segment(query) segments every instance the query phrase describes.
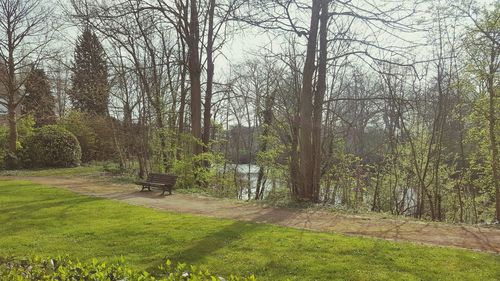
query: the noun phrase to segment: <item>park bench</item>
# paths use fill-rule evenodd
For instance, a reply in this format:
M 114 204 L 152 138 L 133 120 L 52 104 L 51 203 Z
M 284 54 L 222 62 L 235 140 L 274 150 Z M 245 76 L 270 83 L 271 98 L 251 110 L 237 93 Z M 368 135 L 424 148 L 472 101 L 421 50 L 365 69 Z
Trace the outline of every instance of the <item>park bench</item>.
M 172 189 L 176 182 L 177 178 L 178 177 L 174 175 L 155 173 L 150 173 L 148 176 L 146 181 L 137 181 L 136 183 L 137 185 L 141 185 L 142 187 L 141 191 L 147 190 L 151 191 L 151 188 L 158 188 L 162 190 L 162 194 L 163 196 L 168 189 L 170 195 L 171 193 L 172 195 Z

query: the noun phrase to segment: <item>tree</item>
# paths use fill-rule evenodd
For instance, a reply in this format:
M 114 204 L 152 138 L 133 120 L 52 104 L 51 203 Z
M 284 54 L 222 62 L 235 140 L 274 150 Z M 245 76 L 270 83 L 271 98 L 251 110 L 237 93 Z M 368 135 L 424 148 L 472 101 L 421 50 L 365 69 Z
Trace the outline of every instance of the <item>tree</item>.
M 498 139 L 499 127 L 498 118 L 498 103 L 500 88 L 499 84 L 500 56 L 500 26 L 500 4 L 496 3 L 493 11 L 484 11 L 482 15 L 484 17 L 478 21 L 474 21 L 475 25 L 466 39 L 465 44 L 471 62 L 472 74 L 478 79 L 480 91 L 487 93 L 487 114 L 488 126 L 487 130 L 488 132 L 491 172 L 493 184 L 495 191 L 495 217 L 497 222 L 500 222 L 500 159 Z
M 190 102 L 191 116 L 191 132 L 194 139 L 193 153 L 196 155 L 202 153 L 202 146 L 199 144 L 202 139 L 201 112 L 201 84 L 202 64 L 200 58 L 199 46 L 200 42 L 200 28 L 198 16 L 198 1 L 194 0 L 190 0 L 189 3 L 190 7 L 189 24 L 186 24 L 186 30 L 188 30 L 185 35 L 185 39 L 188 47 L 188 67 L 191 84 L 191 98 Z M 186 22 L 188 18 L 187 12 L 185 15 Z
M 74 54 L 73 74 L 71 78 L 72 82 L 72 88 L 69 93 L 72 104 L 74 108 L 81 111 L 99 115 L 108 115 L 109 90 L 108 75 L 106 60 L 106 55 L 103 47 L 101 43 L 94 32 L 87 26 L 80 37 L 78 38 Z
M 311 13 L 309 34 L 307 43 L 306 60 L 303 68 L 302 89 L 300 94 L 299 119 L 300 124 L 299 135 L 299 174 L 299 190 L 298 199 L 308 200 L 312 201 L 315 187 L 313 182 L 314 172 L 314 150 L 312 140 L 313 122 L 312 118 L 313 114 L 313 102 L 314 98 L 313 79 L 314 79 L 318 32 L 320 13 L 322 7 L 321 0 L 312 0 L 312 13 Z
M 18 115 L 16 114 L 25 95 L 20 90 L 25 83 L 27 74 L 43 60 L 49 55 L 47 48 L 52 39 L 52 35 L 55 31 L 54 26 L 49 29 L 47 26 L 51 21 L 51 16 L 53 11 L 43 4 L 46 1 L 38 0 L 27 1 L 15 0 L 0 0 L 0 63 L 5 64 L 5 75 L 0 76 L 0 83 L 7 89 L 5 97 L 0 103 L 7 108 L 8 116 L 9 135 L 7 148 L 8 152 L 6 163 L 6 168 L 14 168 L 16 164 L 16 153 L 18 137 L 17 126 Z
M 44 69 L 33 69 L 28 76 L 25 83 L 25 96 L 22 105 L 22 114 L 33 114 L 37 127 L 54 123 L 56 117 L 54 112 L 55 106 L 55 100 L 51 92 L 51 88 L 48 77 L 46 75 Z
M 379 34 L 396 38 L 398 32 L 407 32 L 411 30 L 403 21 L 408 18 L 414 13 L 419 2 L 395 4 L 390 9 L 387 5 L 383 10 L 374 8 L 379 4 L 371 3 L 367 5 L 374 9 L 367 9 L 351 1 L 309 0 L 307 5 L 304 1 L 291 0 L 281 1 L 267 1 L 257 0 L 251 8 L 236 16 L 239 20 L 269 31 L 275 31 L 279 33 L 290 32 L 307 39 L 301 89 L 299 96 L 297 137 L 298 141 L 298 173 L 292 175 L 295 186 L 292 190 L 296 199 L 307 201 L 318 201 L 319 196 L 321 176 L 322 123 L 327 79 L 333 79 L 327 76 L 328 63 L 343 57 L 355 56 L 364 61 L 378 62 L 383 61 L 390 62 L 402 56 L 396 49 L 379 41 Z M 340 42 L 349 42 L 349 47 L 346 51 L 333 49 L 334 57 L 328 49 Z M 308 13 L 310 17 L 309 26 L 304 25 L 303 13 Z M 378 31 L 371 34 L 363 34 L 363 27 L 370 30 L 375 27 Z M 382 57 L 391 57 L 389 61 Z

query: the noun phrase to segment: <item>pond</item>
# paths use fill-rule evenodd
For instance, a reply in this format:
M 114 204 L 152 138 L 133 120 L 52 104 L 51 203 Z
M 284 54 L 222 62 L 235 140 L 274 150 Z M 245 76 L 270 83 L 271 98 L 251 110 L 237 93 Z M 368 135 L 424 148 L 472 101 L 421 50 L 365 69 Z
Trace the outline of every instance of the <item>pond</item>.
M 240 188 L 240 193 L 239 191 L 238 199 L 246 200 L 250 198 L 252 199 L 254 198 L 257 186 L 258 176 L 259 171 L 260 167 L 254 164 L 229 164 L 227 167 L 228 170 L 232 169 L 236 169 L 236 170 L 242 181 Z M 264 194 L 264 198 L 271 188 L 272 184 L 269 180 L 264 184 L 266 192 Z

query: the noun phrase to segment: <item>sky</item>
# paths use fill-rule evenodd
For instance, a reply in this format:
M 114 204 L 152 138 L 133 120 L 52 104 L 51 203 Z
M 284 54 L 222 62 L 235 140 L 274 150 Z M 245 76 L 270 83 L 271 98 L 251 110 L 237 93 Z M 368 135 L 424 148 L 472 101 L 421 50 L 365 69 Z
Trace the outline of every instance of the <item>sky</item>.
M 254 56 L 262 48 L 268 49 L 274 52 L 280 52 L 286 37 L 292 37 L 291 33 L 277 36 L 276 33 L 265 32 L 261 29 L 257 28 L 246 28 L 242 31 L 235 28 L 235 32 L 231 39 L 224 46 L 216 58 L 216 78 L 221 78 L 227 76 L 231 70 L 231 64 L 238 64 Z M 395 37 L 400 37 L 405 40 L 420 44 L 425 45 L 427 39 L 425 32 L 397 32 L 393 35 L 383 34 L 383 26 L 375 27 L 370 31 L 368 26 L 355 23 L 353 28 L 360 38 L 369 37 L 371 42 L 389 46 L 401 46 L 406 43 Z M 58 34 L 58 40 L 64 55 L 71 61 L 73 50 L 70 46 L 74 46 L 79 31 L 71 22 L 67 21 L 63 26 L 63 31 Z M 431 3 L 435 3 L 438 1 L 432 1 L 420 6 L 421 11 L 419 16 L 411 18 L 412 26 L 416 28 L 420 28 L 424 25 L 418 25 L 417 22 L 423 22 L 432 18 L 432 11 L 425 8 Z M 370 0 L 354 0 L 351 2 L 365 9 L 371 9 L 366 3 L 372 2 L 377 4 L 377 8 L 383 7 L 385 3 L 398 3 L 405 2 L 409 4 L 413 2 L 408 0 L 404 1 Z M 63 10 L 61 7 L 69 8 L 69 0 L 54 0 L 58 1 L 57 10 L 59 14 Z M 477 0 L 478 5 L 490 5 L 497 1 L 487 0 Z M 298 14 L 296 18 L 303 18 L 303 22 L 308 22 L 309 14 Z M 419 55 L 428 56 L 426 48 L 420 48 Z M 303 37 L 298 41 L 305 45 L 305 38 Z M 373 54 L 380 56 L 385 56 L 381 52 Z M 373 34 L 377 34 L 376 40 Z

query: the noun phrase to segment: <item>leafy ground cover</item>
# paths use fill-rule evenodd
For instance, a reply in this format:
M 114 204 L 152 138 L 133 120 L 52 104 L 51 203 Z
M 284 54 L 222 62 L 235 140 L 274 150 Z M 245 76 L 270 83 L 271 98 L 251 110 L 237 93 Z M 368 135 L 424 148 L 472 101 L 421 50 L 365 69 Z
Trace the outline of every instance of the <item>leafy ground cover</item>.
M 134 270 L 129 268 L 124 259 L 118 261 L 113 263 L 100 262 L 96 259 L 87 262 L 83 262 L 72 260 L 66 257 L 47 258 L 33 257 L 19 259 L 13 258 L 0 258 L 0 280 L 33 281 L 49 281 L 53 280 L 66 281 L 82 280 L 89 281 L 120 281 L 129 280 L 152 281 L 222 281 L 255 281 L 255 276 L 244 277 L 240 277 L 232 275 L 225 278 L 224 277 L 212 275 L 208 270 L 180 263 L 175 266 L 168 260 L 158 268 L 156 274 L 152 274 L 148 272 Z
M 50 256 L 65 255 L 83 260 L 90 260 L 95 257 L 101 260 L 117 260 L 122 256 L 136 269 L 153 271 L 167 259 L 206 267 L 215 273 L 224 276 L 232 274 L 243 276 L 255 275 L 258 280 L 478 280 L 500 280 L 500 256 L 457 249 L 414 245 L 409 243 L 397 243 L 376 239 L 362 238 L 300 230 L 264 224 L 251 223 L 156 211 L 111 200 L 78 195 L 68 191 L 35 184 L 25 181 L 0 181 L 0 256 Z

